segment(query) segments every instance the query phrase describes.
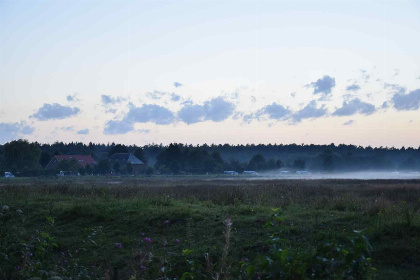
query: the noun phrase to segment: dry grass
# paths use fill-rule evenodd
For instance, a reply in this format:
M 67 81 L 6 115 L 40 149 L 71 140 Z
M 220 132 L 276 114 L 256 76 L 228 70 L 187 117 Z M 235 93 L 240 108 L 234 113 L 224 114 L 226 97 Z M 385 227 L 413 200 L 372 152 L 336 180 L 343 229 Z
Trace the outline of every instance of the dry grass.
M 389 208 L 404 201 L 409 205 L 415 205 L 420 195 L 420 180 L 267 180 L 247 180 L 241 179 L 233 180 L 205 178 L 175 177 L 163 178 L 138 178 L 116 177 L 106 178 L 86 177 L 82 178 L 74 177 L 70 178 L 5 180 L 0 180 L 0 193 L 21 195 L 46 194 L 54 194 L 81 197 L 98 197 L 131 198 L 137 197 L 163 199 L 190 199 L 202 201 L 209 201 L 217 205 L 250 204 L 256 204 L 286 207 L 291 204 L 301 204 L 319 206 L 324 208 L 327 204 L 337 210 L 345 210 L 349 207 L 353 207 L 368 213 L 377 212 L 381 209 Z

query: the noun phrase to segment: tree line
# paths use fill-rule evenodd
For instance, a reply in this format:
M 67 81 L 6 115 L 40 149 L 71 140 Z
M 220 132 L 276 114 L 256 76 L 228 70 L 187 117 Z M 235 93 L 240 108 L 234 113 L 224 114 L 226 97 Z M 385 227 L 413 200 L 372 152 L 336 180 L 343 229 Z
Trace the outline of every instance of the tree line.
M 214 144 L 193 145 L 174 143 L 168 145 L 152 144 L 143 146 L 116 144 L 100 144 L 92 143 L 86 144 L 78 142 L 45 144 L 23 140 L 15 140 L 0 146 L 0 170 L 11 170 L 15 172 L 24 172 L 36 174 L 45 173 L 37 170 L 43 170 L 53 157 L 55 155 L 77 154 L 90 155 L 96 160 L 97 164 L 83 169 L 75 162 L 60 162 L 59 170 L 69 170 L 83 174 L 105 174 L 111 171 L 122 174 L 129 174 L 133 171 L 131 165 L 122 165 L 117 162 L 112 163 L 108 159 L 115 153 L 131 153 L 148 165 L 144 173 L 151 174 L 155 173 L 166 174 L 191 174 L 220 173 L 226 170 L 241 172 L 245 170 L 263 171 L 268 170 L 307 170 L 332 172 L 337 171 L 397 170 L 420 170 L 420 148 L 369 147 L 339 144 L 321 145 L 276 144 L 218 145 Z

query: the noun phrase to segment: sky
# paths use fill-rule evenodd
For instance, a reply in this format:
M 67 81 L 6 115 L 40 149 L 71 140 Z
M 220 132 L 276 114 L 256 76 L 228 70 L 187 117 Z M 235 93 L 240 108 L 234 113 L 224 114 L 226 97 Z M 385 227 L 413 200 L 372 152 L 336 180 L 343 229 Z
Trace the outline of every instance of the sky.
M 420 38 L 418 31 L 420 24 L 420 1 L 263 1 L 228 0 L 164 1 L 74 1 L 0 0 L 0 144 L 21 138 L 43 143 L 64 142 L 145 144 L 178 142 L 191 144 L 216 143 L 244 144 L 248 143 L 349 144 L 368 146 L 420 147 Z

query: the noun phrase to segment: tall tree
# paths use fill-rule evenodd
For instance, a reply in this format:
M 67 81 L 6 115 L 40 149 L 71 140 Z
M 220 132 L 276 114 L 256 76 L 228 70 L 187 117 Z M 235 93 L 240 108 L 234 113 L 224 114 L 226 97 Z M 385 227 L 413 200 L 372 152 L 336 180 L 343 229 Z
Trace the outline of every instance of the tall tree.
M 323 163 L 323 167 L 325 171 L 332 171 L 334 169 L 333 156 L 332 151 L 329 149 L 328 149 L 324 151 L 322 155 Z
M 50 154 L 46 152 L 43 151 L 40 156 L 39 163 L 43 168 L 50 162 L 51 158 Z
M 40 158 L 41 152 L 40 148 L 38 143 L 34 142 L 35 143 L 30 143 L 26 140 L 21 139 L 6 143 L 3 147 L 3 152 L 6 164 L 9 167 L 15 166 L 18 170 L 21 169 L 31 169 L 40 168 L 38 163 Z
M 249 169 L 254 170 L 262 170 L 266 169 L 266 161 L 264 157 L 260 154 L 257 154 L 253 156 L 251 160 L 250 160 L 248 165 Z
M 104 174 L 105 174 L 109 173 L 110 169 L 110 161 L 107 159 L 103 159 L 98 162 L 98 163 L 95 167 L 95 173 Z

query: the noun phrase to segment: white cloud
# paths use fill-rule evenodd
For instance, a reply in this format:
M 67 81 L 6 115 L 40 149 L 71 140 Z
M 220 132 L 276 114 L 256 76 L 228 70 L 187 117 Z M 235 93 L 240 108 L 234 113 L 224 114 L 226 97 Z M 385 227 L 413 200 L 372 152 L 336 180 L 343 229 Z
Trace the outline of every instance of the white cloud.
M 356 84 L 352 84 L 354 85 L 350 85 L 346 87 L 346 90 L 349 91 L 356 91 L 360 90 L 360 86 Z
M 117 96 L 119 97 L 113 97 L 109 95 L 101 95 L 101 100 L 104 105 L 112 105 L 118 103 L 120 103 L 125 100 L 124 98 Z
M 168 109 L 162 106 L 157 105 L 153 104 L 145 104 L 141 107 L 132 107 L 129 111 L 124 118 L 125 121 L 132 123 L 138 123 L 136 122 L 142 123 L 151 122 L 157 124 L 163 124 L 161 125 L 168 124 L 174 122 L 175 118 L 174 114 Z
M 274 102 L 273 103 L 264 107 L 260 109 L 256 112 L 248 115 L 245 115 L 243 118 L 244 122 L 249 123 L 256 119 L 257 120 L 261 120 L 261 117 L 267 116 L 269 119 L 280 120 L 284 120 L 290 115 L 291 111 L 283 106 Z
M 298 111 L 291 116 L 293 121 L 295 122 L 299 122 L 303 119 L 314 118 L 318 118 L 326 115 L 327 114 L 327 110 L 324 105 L 317 109 L 317 105 L 316 101 L 311 101 L 309 104 L 302 109 Z
M 205 113 L 204 108 L 202 105 L 185 105 L 178 113 L 178 117 L 184 122 L 188 124 L 191 124 L 203 121 Z
M 357 113 L 368 115 L 369 115 L 375 112 L 375 106 L 369 103 L 363 102 L 360 99 L 356 98 L 347 102 L 343 102 L 343 103 L 342 107 L 338 108 L 332 115 L 337 116 L 348 116 L 353 115 Z
M 33 133 L 35 129 L 35 128 L 30 126 L 25 123 L 27 122 L 22 122 L 20 123 L 0 123 L 0 143 L 3 143 L 17 139 L 23 135 L 29 135 Z
M 215 122 L 219 122 L 224 120 L 226 119 L 233 114 L 235 108 L 234 104 L 225 100 L 221 97 L 216 97 L 218 98 L 215 98 L 205 102 L 203 106 L 204 107 L 205 115 L 204 119 L 206 120 L 210 120 Z
M 314 90 L 313 93 L 316 94 L 320 93 L 326 95 L 330 94 L 332 90 L 335 86 L 335 78 L 326 75 L 319 79 L 315 82 L 313 82 L 305 86 L 309 87 L 313 87 Z
M 72 95 L 67 95 L 66 99 L 68 102 L 72 102 L 74 103 L 80 101 L 79 97 L 78 99 L 77 96 L 79 94 L 74 94 Z
M 83 129 L 81 130 L 80 130 L 76 133 L 80 135 L 85 135 L 89 134 L 89 129 Z
M 60 128 L 60 130 L 65 131 L 72 131 L 75 129 L 71 126 L 67 126 L 69 127 L 64 127 Z
M 108 135 L 125 134 L 134 130 L 133 125 L 132 123 L 129 123 L 123 120 L 122 121 L 110 120 L 105 124 L 104 133 L 104 134 Z
M 188 104 L 183 107 L 178 113 L 178 117 L 187 124 L 191 124 L 208 120 L 216 122 L 220 122 L 228 118 L 233 114 L 236 106 L 232 103 L 223 99 L 222 97 L 217 97 L 207 101 L 202 105 L 198 105 Z
M 344 126 L 349 126 L 355 123 L 355 121 L 353 120 L 349 120 L 343 123 Z
M 406 92 L 406 88 L 400 85 L 396 84 L 394 84 L 384 83 L 384 89 L 389 89 L 394 92 L 397 93 L 398 93 L 402 94 Z
M 174 82 L 173 85 L 177 88 L 182 86 L 184 85 L 178 82 Z
M 400 111 L 415 110 L 419 109 L 420 105 L 420 89 L 419 89 L 412 91 L 407 94 L 401 93 L 396 93 L 392 98 L 393 107 L 398 110 Z
M 64 106 L 57 103 L 51 104 L 49 104 L 45 103 L 36 113 L 30 116 L 32 118 L 42 121 L 57 119 L 63 119 L 71 117 L 77 115 L 80 111 L 81 110 L 77 107 Z

